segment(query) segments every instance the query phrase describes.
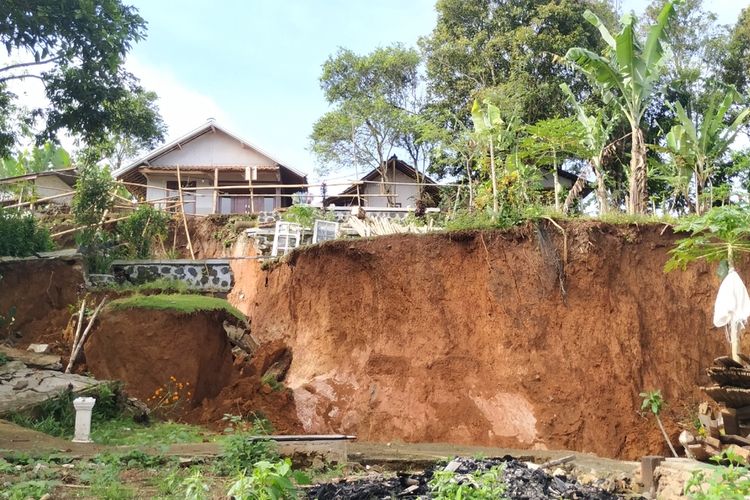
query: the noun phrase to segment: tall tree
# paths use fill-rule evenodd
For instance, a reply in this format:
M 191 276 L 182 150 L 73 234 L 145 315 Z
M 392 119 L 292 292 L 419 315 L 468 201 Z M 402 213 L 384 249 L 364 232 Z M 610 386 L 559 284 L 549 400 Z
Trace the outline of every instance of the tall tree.
M 666 62 L 666 29 L 674 13 L 674 4 L 680 0 L 668 0 L 658 17 L 657 23 L 649 27 L 645 43 L 641 43 L 636 35 L 635 18 L 632 14 L 623 16 L 621 31 L 614 37 L 598 16 L 588 9 L 583 16 L 600 31 L 602 38 L 608 46 L 603 56 L 585 48 L 576 47 L 569 50 L 565 56 L 598 86 L 607 101 L 614 98 L 631 126 L 631 155 L 629 177 L 629 194 L 627 210 L 631 214 L 640 214 L 646 212 L 647 184 L 647 150 L 641 123 Z
M 41 82 L 49 105 L 32 110 L 33 116 L 40 121 L 39 141 L 56 140 L 56 133 L 63 128 L 89 143 L 97 143 L 106 138 L 108 130 L 119 129 L 138 137 L 140 124 L 125 121 L 113 109 L 139 91 L 136 79 L 124 70 L 124 59 L 133 44 L 145 36 L 146 24 L 135 8 L 125 5 L 119 0 L 4 0 L 0 5 L 0 43 L 5 48 L 7 57 L 0 61 L 0 99 L 9 104 L 0 106 L 0 124 L 12 121 L 11 111 L 16 98 L 9 86 L 15 82 Z M 6 156 L 15 141 L 17 133 L 13 127 L 4 128 L 4 136 L 0 138 L 0 156 Z
M 417 51 L 398 45 L 380 48 L 367 55 L 359 55 L 348 49 L 341 49 L 324 63 L 320 81 L 327 100 L 334 108 L 315 122 L 311 136 L 311 149 L 318 159 L 321 173 L 339 167 L 356 167 L 367 166 L 380 171 L 382 194 L 389 195 L 391 191 L 387 184 L 389 175 L 386 166 L 386 162 L 403 136 L 410 100 L 415 94 L 418 83 L 418 69 L 420 58 Z
M 151 149 L 163 140 L 167 128 L 160 115 L 156 102 L 158 98 L 154 92 L 146 91 L 139 86 L 134 86 L 133 91 L 122 99 L 106 104 L 107 110 L 114 118 L 99 139 L 95 142 L 86 144 L 80 153 L 81 161 L 85 163 L 94 163 L 104 159 L 114 171 L 119 169 L 124 161 L 133 158 L 139 154 Z
M 674 110 L 678 123 L 668 133 L 666 139 L 667 147 L 673 162 L 691 169 L 696 192 L 695 211 L 700 216 L 711 204 L 711 200 L 704 199 L 704 192 L 707 184 L 719 163 L 727 155 L 741 128 L 750 118 L 750 108 L 743 108 L 729 124 L 725 121 L 731 107 L 741 99 L 733 87 L 726 91 L 718 92 L 713 95 L 709 106 L 705 113 L 691 116 L 679 102 L 675 103 Z
M 722 79 L 725 83 L 732 84 L 736 87 L 739 92 L 744 94 L 750 90 L 750 7 L 747 7 L 742 10 L 738 20 L 730 33 L 725 55 L 722 66 Z
M 431 34 L 418 42 L 425 56 L 429 88 L 440 105 L 468 124 L 472 100 L 488 97 L 509 115 L 517 115 L 525 123 L 533 123 L 541 119 L 564 115 L 565 109 L 564 99 L 559 88 L 559 83 L 568 82 L 576 92 L 584 92 L 588 86 L 586 79 L 566 67 L 555 62 L 555 54 L 563 55 L 569 47 L 580 45 L 598 50 L 603 47 L 595 28 L 580 22 L 580 14 L 586 6 L 599 13 L 602 18 L 615 19 L 608 1 L 594 0 L 437 0 L 437 23 Z

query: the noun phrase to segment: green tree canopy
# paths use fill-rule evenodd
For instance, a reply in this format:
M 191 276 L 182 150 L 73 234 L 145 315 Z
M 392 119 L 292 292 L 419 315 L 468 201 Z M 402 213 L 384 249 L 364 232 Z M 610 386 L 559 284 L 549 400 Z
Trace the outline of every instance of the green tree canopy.
M 348 49 L 341 49 L 324 63 L 320 82 L 327 101 L 333 107 L 314 124 L 311 136 L 311 149 L 318 159 L 320 171 L 325 172 L 341 167 L 366 167 L 379 169 L 384 182 L 381 186 L 382 194 L 389 194 L 385 162 L 403 141 L 409 125 L 422 127 L 408 118 L 414 111 L 418 83 L 418 69 L 420 58 L 417 51 L 397 44 L 392 46 L 379 48 L 368 54 L 359 55 Z
M 108 139 L 113 130 L 142 139 L 155 131 L 153 125 L 143 129 L 141 121 L 133 120 L 133 113 L 127 113 L 123 103 L 142 92 L 136 79 L 123 68 L 125 57 L 133 44 L 145 36 L 146 24 L 135 8 L 125 5 L 119 0 L 5 0 L 0 5 L 0 42 L 8 55 L 0 64 L 0 123 L 3 131 L 0 137 L 0 157 L 7 155 L 23 128 L 15 125 L 19 116 L 13 112 L 16 98 L 7 86 L 14 81 L 41 81 L 48 101 L 48 106 L 32 110 L 32 115 L 39 123 L 38 141 L 56 140 L 57 131 L 64 129 L 92 145 Z
M 474 98 L 491 97 L 492 101 L 508 115 L 516 115 L 525 123 L 533 123 L 541 119 L 565 115 L 565 104 L 558 84 L 566 81 L 577 92 L 584 92 L 588 87 L 586 80 L 565 66 L 557 63 L 554 56 L 564 54 L 570 47 L 578 45 L 598 50 L 604 47 L 594 27 L 582 22 L 581 14 L 588 6 L 604 18 L 614 20 L 614 15 L 608 2 L 596 0 L 438 0 L 436 6 L 438 17 L 436 26 L 430 35 L 421 39 L 419 43 L 425 56 L 429 88 L 441 106 L 445 107 L 461 120 L 468 124 L 471 104 Z

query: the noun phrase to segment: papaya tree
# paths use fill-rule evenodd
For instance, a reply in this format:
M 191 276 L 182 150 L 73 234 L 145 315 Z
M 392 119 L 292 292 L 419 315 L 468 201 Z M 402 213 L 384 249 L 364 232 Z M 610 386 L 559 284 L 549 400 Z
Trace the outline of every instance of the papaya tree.
M 636 18 L 631 14 L 626 14 L 621 20 L 621 31 L 613 36 L 598 16 L 588 10 L 584 14 L 585 19 L 598 28 L 603 39 L 607 45 L 604 56 L 582 47 L 571 48 L 564 57 L 587 76 L 602 92 L 605 102 L 615 101 L 631 127 L 631 151 L 627 211 L 631 214 L 645 213 L 647 193 L 647 152 L 642 123 L 645 112 L 655 92 L 655 88 L 663 72 L 668 54 L 666 39 L 666 30 L 680 0 L 668 0 L 657 18 L 656 23 L 648 28 L 645 43 L 641 43 L 636 34 Z
M 691 169 L 696 192 L 695 211 L 700 216 L 712 202 L 703 195 L 717 164 L 726 156 L 741 129 L 750 118 L 750 108 L 745 108 L 739 111 L 730 123 L 725 120 L 731 109 L 741 98 L 732 86 L 725 92 L 718 92 L 710 99 L 708 107 L 702 116 L 696 113 L 691 116 L 685 108 L 678 102 L 672 106 L 677 122 L 670 130 L 666 137 L 667 150 L 673 163 L 684 166 Z

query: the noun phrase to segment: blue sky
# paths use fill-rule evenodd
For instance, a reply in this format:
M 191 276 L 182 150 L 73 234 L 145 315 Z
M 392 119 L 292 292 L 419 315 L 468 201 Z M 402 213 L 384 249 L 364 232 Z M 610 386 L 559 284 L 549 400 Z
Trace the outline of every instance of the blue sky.
M 382 0 L 377 2 L 360 0 L 222 0 L 211 2 L 188 0 L 131 0 L 149 24 L 148 38 L 133 47 L 127 64 L 146 87 L 160 94 L 160 107 L 172 137 L 182 135 L 211 117 L 291 166 L 309 173 L 311 181 L 316 178 L 314 158 L 307 150 L 312 123 L 328 109 L 318 83 L 321 64 L 341 46 L 361 53 L 396 42 L 414 46 L 418 38 L 429 33 L 435 24 L 434 0 Z M 750 0 L 714 0 L 705 2 L 707 8 L 717 11 L 721 23 L 733 23 L 742 8 L 750 4 Z M 623 9 L 641 12 L 648 0 L 622 0 Z M 347 173 L 341 172 L 332 176 L 345 177 Z

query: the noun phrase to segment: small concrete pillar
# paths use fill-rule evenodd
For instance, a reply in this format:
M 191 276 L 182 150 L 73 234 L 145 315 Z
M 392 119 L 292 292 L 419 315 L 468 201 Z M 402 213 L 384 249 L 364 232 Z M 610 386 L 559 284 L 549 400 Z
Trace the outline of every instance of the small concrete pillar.
M 95 404 L 96 399 L 92 397 L 78 397 L 73 402 L 76 412 L 74 437 L 72 441 L 78 443 L 91 443 L 90 435 L 92 410 Z

